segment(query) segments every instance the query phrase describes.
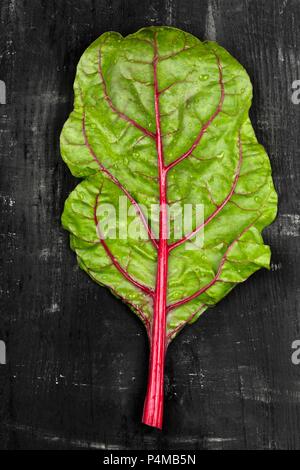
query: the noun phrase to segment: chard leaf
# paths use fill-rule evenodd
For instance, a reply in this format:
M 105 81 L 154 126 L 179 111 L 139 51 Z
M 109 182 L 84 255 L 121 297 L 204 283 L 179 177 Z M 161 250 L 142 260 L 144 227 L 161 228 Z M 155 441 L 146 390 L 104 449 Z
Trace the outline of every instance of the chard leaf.
M 63 225 L 70 233 L 72 249 L 76 252 L 79 265 L 98 283 L 107 287 L 130 307 L 145 325 L 150 341 L 150 360 L 148 388 L 142 422 L 158 428 L 162 427 L 164 358 L 167 345 L 187 323 L 193 323 L 206 309 L 215 305 L 237 284 L 262 267 L 269 268 L 271 250 L 264 243 L 260 232 L 276 218 L 277 196 L 273 186 L 270 163 L 264 148 L 258 144 L 248 114 L 252 96 L 252 88 L 246 70 L 225 50 L 214 42 L 202 42 L 190 34 L 170 27 L 149 27 L 125 37 L 113 32 L 103 34 L 84 53 L 79 62 L 74 86 L 75 96 L 74 109 L 64 127 L 61 137 L 61 155 L 74 176 L 83 179 L 67 199 L 62 218 Z M 193 214 L 198 203 L 203 209 L 203 222 L 194 222 L 189 230 L 179 237 L 174 236 L 178 221 L 175 215 L 167 224 L 169 213 L 175 214 L 190 205 Z M 110 207 L 115 209 L 115 221 L 109 236 L 103 232 L 107 219 L 105 213 Z M 194 242 L 201 235 L 202 246 Z M 153 205 L 161 208 L 153 212 Z

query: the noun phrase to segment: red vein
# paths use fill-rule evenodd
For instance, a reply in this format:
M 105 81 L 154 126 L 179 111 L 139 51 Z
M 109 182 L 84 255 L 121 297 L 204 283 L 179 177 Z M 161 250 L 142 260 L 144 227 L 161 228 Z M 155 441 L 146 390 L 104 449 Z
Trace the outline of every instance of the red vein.
M 220 263 L 216 274 L 212 280 L 206 285 L 197 291 L 195 293 L 168 306 L 167 309 L 169 311 L 179 307 L 196 298 L 205 292 L 216 283 L 219 279 L 222 272 L 223 267 L 227 259 L 229 253 L 245 232 L 246 232 L 253 226 L 255 222 L 259 217 L 260 215 L 253 222 L 242 231 L 239 235 L 227 248 L 222 258 Z
M 106 242 L 101 235 L 100 237 L 98 231 L 99 233 L 100 229 L 97 214 L 98 201 L 100 193 L 99 193 L 96 198 L 94 208 L 94 221 L 97 228 L 97 233 L 99 237 L 99 239 L 106 253 L 118 271 L 132 284 L 148 295 L 153 296 L 153 291 L 149 288 L 136 280 L 122 267 L 116 258 L 112 253 L 109 248 Z
M 85 144 L 94 160 L 98 165 L 101 171 L 107 175 L 122 191 L 127 197 L 131 203 L 135 208 L 138 215 L 139 215 L 142 222 L 154 246 L 158 249 L 158 244 L 155 238 L 155 236 L 148 223 L 138 203 L 128 191 L 116 177 L 102 164 L 98 158 L 89 142 L 86 130 L 85 117 L 85 112 L 83 112 L 82 125 L 82 130 Z
M 162 61 L 175 57 L 185 51 L 187 51 L 193 49 L 199 45 L 197 44 L 193 46 L 186 46 L 186 37 L 184 41 L 185 43 L 185 45 L 179 50 L 175 52 L 171 53 L 167 55 L 161 56 L 159 57 L 159 61 Z
M 239 158 L 237 168 L 235 174 L 234 180 L 230 190 L 226 197 L 223 201 L 209 217 L 201 224 L 195 229 L 181 239 L 169 245 L 169 251 L 170 251 L 179 246 L 191 238 L 195 235 L 212 221 L 227 204 L 231 199 L 234 193 L 239 179 L 243 156 L 240 134 L 239 133 L 238 140 L 239 154 Z
M 101 51 L 99 49 L 98 71 L 101 81 L 103 87 L 104 97 L 112 111 L 116 113 L 120 118 L 128 122 L 143 133 L 153 139 L 155 139 L 156 135 L 147 129 L 142 126 L 134 120 L 118 109 L 116 107 L 113 103 L 107 91 L 106 81 L 105 80 L 102 68 Z
M 110 286 L 111 292 L 112 290 L 115 294 L 117 296 L 124 302 L 133 307 L 138 313 L 142 319 L 145 325 L 146 329 L 149 338 L 150 340 L 150 333 L 151 327 L 149 318 L 146 315 L 140 307 L 134 303 L 130 301 L 126 298 L 122 296 L 116 291 L 111 287 Z
M 202 308 L 206 306 L 204 303 L 200 305 L 200 307 L 193 312 L 188 319 L 182 322 L 173 330 L 169 332 L 169 333 L 166 337 L 166 338 L 168 344 L 169 342 L 174 335 L 175 333 L 175 335 L 187 324 L 191 321 Z
M 135 304 L 124 297 L 120 297 L 120 296 L 121 295 L 117 294 L 121 300 L 125 302 L 129 305 L 133 307 L 138 313 L 141 317 L 145 325 L 146 329 L 149 338 L 150 340 L 150 335 L 151 327 L 150 322 L 148 318 L 140 307 Z
M 148 384 L 144 407 L 143 418 L 143 423 L 161 429 L 162 425 L 164 390 L 164 368 L 166 345 L 166 301 L 168 269 L 168 246 L 167 241 L 168 233 L 167 200 L 167 174 L 164 163 L 163 147 L 161 131 L 161 124 L 157 67 L 159 58 L 158 54 L 157 37 L 156 31 L 154 37 L 153 73 L 154 81 L 154 96 L 156 131 L 156 143 L 158 167 L 160 207 L 159 224 L 159 235 L 158 256 L 155 291 L 154 296 L 154 307 L 152 327 Z
M 144 322 L 148 336 L 150 337 L 150 322 L 148 318 L 141 308 L 135 304 L 119 294 L 112 286 L 108 286 L 111 291 L 119 298 L 124 302 L 129 305 L 133 307 L 138 313 L 141 317 Z M 99 283 L 99 282 L 96 277 L 91 273 L 95 272 L 93 271 L 85 265 L 85 267 L 90 276 L 95 282 Z
M 159 95 L 163 94 L 164 93 L 170 89 L 174 86 L 178 85 L 176 84 L 189 83 L 193 83 L 189 81 L 188 81 L 186 77 L 185 79 L 179 80 L 174 81 L 174 82 L 162 89 L 158 91 Z
M 219 58 L 216 53 L 214 53 L 216 57 L 219 73 L 220 97 L 218 105 L 215 111 L 206 123 L 202 127 L 191 147 L 183 154 L 172 162 L 166 167 L 168 171 L 175 166 L 188 157 L 195 149 L 199 144 L 203 136 L 209 127 L 222 110 L 223 105 L 225 96 L 225 91 L 223 79 L 222 65 Z

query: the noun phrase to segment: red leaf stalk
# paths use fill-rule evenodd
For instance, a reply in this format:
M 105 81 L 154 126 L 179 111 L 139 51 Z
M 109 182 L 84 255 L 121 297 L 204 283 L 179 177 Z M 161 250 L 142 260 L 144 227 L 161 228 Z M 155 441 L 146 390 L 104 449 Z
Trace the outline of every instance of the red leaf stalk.
M 148 384 L 142 421 L 145 424 L 161 429 L 163 420 L 164 386 L 164 370 L 166 343 L 166 313 L 168 266 L 168 224 L 167 201 L 167 171 L 164 164 L 163 150 L 161 132 L 157 70 L 158 57 L 156 37 L 154 39 L 154 57 L 153 61 L 154 81 L 155 114 L 156 118 L 156 144 L 158 160 L 159 185 L 160 199 L 159 237 L 158 248 L 158 261 L 154 299 L 154 310 L 150 346 L 150 358 Z

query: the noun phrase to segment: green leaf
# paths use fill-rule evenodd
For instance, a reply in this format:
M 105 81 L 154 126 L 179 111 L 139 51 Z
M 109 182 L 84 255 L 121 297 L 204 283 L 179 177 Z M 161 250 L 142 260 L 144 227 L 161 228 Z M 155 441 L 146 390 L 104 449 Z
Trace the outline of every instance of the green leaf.
M 276 215 L 277 199 L 272 180 L 270 163 L 264 148 L 258 144 L 248 116 L 252 95 L 252 88 L 246 70 L 225 50 L 214 42 L 202 42 L 190 34 L 170 27 L 149 27 L 123 38 L 119 33 L 105 33 L 85 51 L 79 62 L 74 86 L 75 96 L 74 109 L 64 127 L 61 137 L 61 154 L 74 176 L 84 179 L 68 197 L 62 218 L 63 225 L 71 234 L 71 247 L 76 253 L 79 264 L 96 282 L 106 286 L 132 308 L 146 326 L 153 348 L 156 341 L 153 324 L 159 321 L 168 343 L 188 323 L 192 323 L 208 308 L 220 301 L 237 283 L 242 282 L 261 267 L 269 268 L 270 250 L 263 242 L 261 230 L 272 222 Z M 175 221 L 170 221 L 170 237 L 164 252 L 160 222 L 164 216 L 151 213 L 152 204 L 162 204 L 164 194 L 171 210 L 189 204 L 194 208 L 198 204 L 203 204 L 204 222 L 193 225 L 191 232 L 179 239 L 174 236 Z M 116 209 L 115 231 L 119 236 L 102 238 L 103 209 L 107 205 Z M 162 255 L 167 263 L 166 282 L 158 303 L 157 296 L 159 271 L 163 268 Z M 128 222 L 131 228 L 128 238 L 124 236 L 127 228 L 121 214 L 126 210 L 119 207 L 122 196 L 129 209 Z M 204 234 L 203 246 L 197 248 L 195 237 Z M 161 321 L 158 306 L 161 300 L 164 305 Z M 162 191 L 164 174 L 166 179 L 166 191 Z

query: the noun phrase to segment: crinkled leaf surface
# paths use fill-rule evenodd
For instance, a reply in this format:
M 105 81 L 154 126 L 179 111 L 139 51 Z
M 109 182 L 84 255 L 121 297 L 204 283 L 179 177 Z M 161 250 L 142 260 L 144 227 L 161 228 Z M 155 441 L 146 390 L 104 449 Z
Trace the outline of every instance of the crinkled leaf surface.
M 270 248 L 264 244 L 261 234 L 262 229 L 273 221 L 276 213 L 277 199 L 272 180 L 269 159 L 263 147 L 258 144 L 248 116 L 252 93 L 251 83 L 245 69 L 225 50 L 214 42 L 202 42 L 188 33 L 170 27 L 149 27 L 123 38 L 120 34 L 112 32 L 103 34 L 84 53 L 79 63 L 74 87 L 75 93 L 74 109 L 64 127 L 61 137 L 61 155 L 74 176 L 84 179 L 67 199 L 62 219 L 64 227 L 71 233 L 71 247 L 76 253 L 80 266 L 97 282 L 110 288 L 113 293 L 127 303 L 141 319 L 149 332 L 153 316 L 153 292 L 155 288 L 158 257 L 156 241 L 149 238 L 137 240 L 133 237 L 101 240 L 95 225 L 101 224 L 100 208 L 104 204 L 118 205 L 120 196 L 125 196 L 130 210 L 129 222 L 141 232 L 150 233 L 149 226 L 152 222 L 152 235 L 159 236 L 157 221 L 150 221 L 150 204 L 159 203 L 159 181 L 157 145 L 157 114 L 155 110 L 155 90 L 159 101 L 159 115 L 164 162 L 167 169 L 167 197 L 170 208 L 174 204 L 204 204 L 204 224 L 193 228 L 194 232 L 204 231 L 204 246 L 196 250 L 187 250 L 185 245 L 193 243 L 194 233 L 182 240 L 169 240 L 170 245 L 167 286 L 167 337 L 170 341 L 185 324 L 195 321 L 203 311 L 217 303 L 238 283 L 243 281 L 261 267 L 269 268 Z M 117 221 L 118 229 L 123 230 L 122 221 Z

